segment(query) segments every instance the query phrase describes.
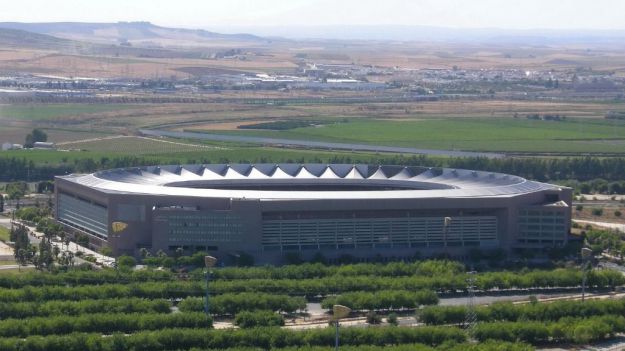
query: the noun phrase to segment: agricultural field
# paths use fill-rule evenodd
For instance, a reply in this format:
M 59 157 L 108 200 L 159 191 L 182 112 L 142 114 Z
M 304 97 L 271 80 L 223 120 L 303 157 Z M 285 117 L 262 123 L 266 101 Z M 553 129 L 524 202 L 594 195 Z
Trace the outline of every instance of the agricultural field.
M 13 150 L 0 153 L 0 157 L 24 159 L 31 161 L 38 165 L 48 165 L 71 164 L 82 161 L 141 156 L 144 161 L 150 164 L 182 164 L 202 162 L 206 163 L 235 162 L 301 162 L 315 160 L 322 162 L 327 162 L 332 159 L 357 160 L 365 161 L 378 159 L 385 156 L 394 156 L 370 153 L 350 152 L 340 152 L 288 149 L 268 147 L 248 146 L 240 144 L 231 145 L 211 144 L 198 144 L 187 146 L 155 142 L 160 149 L 145 149 L 145 145 L 154 145 L 154 142 L 135 141 L 126 141 L 125 147 L 116 146 L 114 140 L 106 143 L 96 144 L 85 143 L 88 150 L 82 151 L 32 150 Z
M 439 118 L 400 121 L 374 120 L 350 120 L 346 123 L 337 123 L 279 131 L 257 130 L 218 131 L 189 129 L 189 130 L 229 134 L 336 142 L 355 143 L 440 149 L 534 153 L 625 153 L 625 121 L 596 119 L 569 118 L 563 121 L 529 120 L 525 118 L 475 118 L 469 119 Z
M 73 116 L 131 109 L 141 108 L 140 105 L 103 104 L 20 104 L 18 105 L 0 105 L 0 120 L 21 120 L 44 121 L 61 117 Z

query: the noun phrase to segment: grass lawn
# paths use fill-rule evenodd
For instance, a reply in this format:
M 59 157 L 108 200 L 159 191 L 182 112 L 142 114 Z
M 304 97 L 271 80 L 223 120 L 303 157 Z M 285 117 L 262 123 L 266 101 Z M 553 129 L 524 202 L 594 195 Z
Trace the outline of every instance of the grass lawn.
M 10 241 L 10 230 L 2 226 L 0 226 L 0 241 L 2 241 L 6 242 Z
M 312 127 L 299 128 L 283 131 L 251 130 L 223 131 L 214 131 L 217 133 L 338 142 L 444 149 L 472 150 L 479 151 L 591 153 L 625 153 L 625 121 L 597 119 L 574 119 L 570 118 L 565 121 L 551 121 L 505 118 L 437 118 L 420 120 L 400 121 L 366 120 Z
M 140 108 L 143 106 L 137 105 L 115 104 L 18 104 L 14 105 L 0 105 L 0 120 L 4 118 L 18 120 L 44 120 L 64 116 L 71 116 L 92 113 L 114 111 L 136 108 Z

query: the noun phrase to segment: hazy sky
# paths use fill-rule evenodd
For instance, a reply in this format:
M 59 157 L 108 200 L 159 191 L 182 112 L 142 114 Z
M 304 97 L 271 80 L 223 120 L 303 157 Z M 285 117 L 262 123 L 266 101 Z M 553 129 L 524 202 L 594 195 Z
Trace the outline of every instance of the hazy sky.
M 32 22 L 55 21 L 86 21 L 99 22 L 122 21 L 150 21 L 160 25 L 205 28 L 224 28 L 236 26 L 350 25 L 385 25 L 389 24 L 479 28 L 490 27 L 518 29 L 543 28 L 568 29 L 625 29 L 625 0 L 21 0 L 4 2 L 0 7 L 0 21 L 19 21 Z

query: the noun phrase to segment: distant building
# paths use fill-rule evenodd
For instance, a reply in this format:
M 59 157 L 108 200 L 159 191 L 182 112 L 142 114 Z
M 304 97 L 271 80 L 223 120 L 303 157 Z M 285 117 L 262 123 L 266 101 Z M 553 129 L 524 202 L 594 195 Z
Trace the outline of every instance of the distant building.
M 2 144 L 2 151 L 14 150 L 18 149 L 22 149 L 24 147 L 20 144 L 14 144 L 7 142 L 6 142 Z
M 40 149 L 53 149 L 55 148 L 55 144 L 51 142 L 36 142 L 33 144 L 33 148 Z

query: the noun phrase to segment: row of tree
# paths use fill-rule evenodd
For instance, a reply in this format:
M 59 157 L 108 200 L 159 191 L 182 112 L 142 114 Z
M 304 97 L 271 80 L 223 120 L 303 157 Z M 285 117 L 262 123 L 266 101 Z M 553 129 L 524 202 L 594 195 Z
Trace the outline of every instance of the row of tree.
M 551 181 L 573 179 L 584 181 L 600 178 L 609 181 L 622 181 L 621 176 L 625 171 L 625 158 L 617 157 L 589 157 L 551 158 L 483 158 L 479 157 L 457 158 L 436 158 L 423 155 L 405 156 L 336 156 L 322 159 L 314 156 L 307 156 L 296 159 L 274 158 L 262 157 L 258 159 L 230 159 L 226 158 L 212 159 L 205 158 L 199 159 L 183 159 L 177 160 L 179 164 L 198 163 L 283 163 L 287 162 L 304 163 L 339 163 L 352 164 L 356 163 L 401 165 L 435 167 L 447 167 L 463 169 L 473 169 L 514 174 L 530 179 L 542 181 Z M 104 169 L 141 166 L 159 164 L 165 160 L 153 157 L 146 158 L 130 156 L 112 158 L 104 157 L 99 159 L 87 158 L 74 159 L 73 161 L 66 160 L 58 164 L 38 164 L 25 158 L 11 157 L 0 157 L 0 181 L 33 180 L 50 180 L 56 175 L 60 175 L 79 172 L 91 172 Z M 171 161 L 170 156 L 166 160 Z
M 474 308 L 478 322 L 521 321 L 531 320 L 540 321 L 556 321 L 565 317 L 586 317 L 606 315 L 625 315 L 625 298 L 616 300 L 588 300 L 583 302 L 578 300 L 560 301 L 545 303 L 514 304 L 507 302 L 500 302 L 487 306 L 481 306 Z M 462 324 L 465 320 L 468 311 L 466 306 L 428 306 L 418 311 L 418 321 L 431 325 Z
M 242 311 L 236 314 L 234 321 L 234 324 L 242 328 L 268 327 L 277 326 L 283 326 L 285 323 L 283 316 L 272 311 L 255 310 L 257 311 Z
M 0 303 L 0 319 L 5 319 L 9 318 L 20 319 L 35 317 L 75 316 L 86 314 L 111 313 L 170 313 L 172 304 L 169 300 L 161 299 L 156 299 L 152 300 L 137 298 L 123 298 L 121 299 L 79 300 L 57 300 L 41 302 L 22 302 Z
M 97 285 L 109 283 L 131 283 L 148 282 L 173 281 L 177 279 L 176 275 L 171 272 L 162 270 L 144 270 L 122 271 L 112 269 L 90 270 L 81 266 L 66 272 L 48 272 L 30 271 L 19 274 L 4 274 L 0 275 L 0 287 L 14 289 L 29 286 L 67 286 L 90 285 Z
M 320 296 L 357 291 L 403 290 L 412 291 L 425 289 L 441 292 L 454 292 L 466 290 L 466 274 L 429 277 L 378 277 L 374 278 L 367 276 L 345 277 L 337 276 L 313 279 L 256 279 L 227 281 L 221 280 L 212 282 L 210 289 L 212 294 L 240 293 L 244 292 L 282 294 L 297 296 Z M 179 282 L 153 282 L 122 284 L 110 284 L 79 286 L 27 286 L 20 289 L 12 289 L 0 288 L 0 302 L 50 300 L 119 298 L 124 297 L 159 298 L 185 298 L 189 296 L 203 296 L 205 289 L 200 281 L 190 282 Z M 494 290 L 548 288 L 573 288 L 581 286 L 582 272 L 574 269 L 557 269 L 552 271 L 510 272 L 494 272 L 475 275 L 478 288 L 482 290 Z M 588 275 L 587 286 L 598 288 L 612 288 L 625 283 L 625 278 L 621 273 L 610 270 L 594 270 Z
M 440 260 L 424 260 L 413 262 L 369 263 L 363 263 L 339 265 L 326 265 L 319 263 L 306 263 L 298 265 L 251 267 L 242 268 L 236 267 L 221 268 L 213 272 L 213 279 L 217 280 L 256 279 L 262 278 L 269 279 L 308 279 L 335 276 L 381 276 L 388 277 L 411 276 L 426 276 L 430 277 L 440 275 L 459 274 L 465 271 L 464 265 L 458 261 Z M 199 280 L 199 272 L 194 272 Z
M 214 296 L 210 298 L 210 310 L 211 314 L 220 315 L 233 315 L 242 311 L 263 310 L 277 311 L 291 313 L 300 310 L 306 309 L 306 299 L 302 297 L 293 297 L 286 295 L 255 293 L 241 293 L 239 294 L 226 294 Z M 180 311 L 187 312 L 194 312 L 203 311 L 204 307 L 204 302 L 203 298 L 190 297 L 181 301 L 178 305 Z
M 477 340 L 482 341 L 488 340 L 519 341 L 535 344 L 556 343 L 564 343 L 585 344 L 590 342 L 614 337 L 614 334 L 625 332 L 625 318 L 622 316 L 610 315 L 585 318 L 587 319 L 564 318 L 556 322 L 549 323 L 534 321 L 505 322 L 487 323 L 478 324 L 474 330 L 474 335 Z
M 84 351 L 117 350 L 158 351 L 200 349 L 228 349 L 242 347 L 258 349 L 275 349 L 289 347 L 297 348 L 313 346 L 334 346 L 334 328 L 316 329 L 297 331 L 273 327 L 269 328 L 216 330 L 198 329 L 163 329 L 156 331 L 142 331 L 127 335 L 118 333 L 103 338 L 102 333 L 88 334 L 73 334 L 61 336 L 50 336 L 46 337 L 34 336 L 23 338 L 0 338 L 0 349 L 4 351 L 56 351 L 79 350 Z M 418 328 L 396 327 L 383 327 L 379 328 L 343 328 L 340 332 L 341 346 L 365 346 L 370 345 L 385 346 L 404 344 L 421 344 L 436 346 L 445 343 L 460 343 L 466 341 L 466 334 L 458 328 L 440 327 L 422 327 Z
M 330 309 L 337 304 L 347 306 L 354 310 L 378 310 L 385 309 L 389 310 L 407 308 L 413 309 L 423 305 L 436 305 L 439 301 L 438 296 L 431 290 L 408 291 L 402 290 L 386 290 L 388 291 L 368 292 L 363 291 L 346 293 L 336 296 L 328 297 L 323 300 L 321 304 L 322 308 Z
M 115 332 L 128 333 L 145 330 L 158 330 L 166 328 L 212 328 L 212 320 L 203 313 L 184 313 L 162 314 L 134 313 L 130 314 L 116 313 L 107 313 L 105 314 L 85 314 L 77 316 L 71 316 L 39 317 L 23 319 L 10 319 L 0 320 L 0 337 L 26 337 L 34 335 L 69 334 L 77 332 L 96 332 L 108 335 Z

